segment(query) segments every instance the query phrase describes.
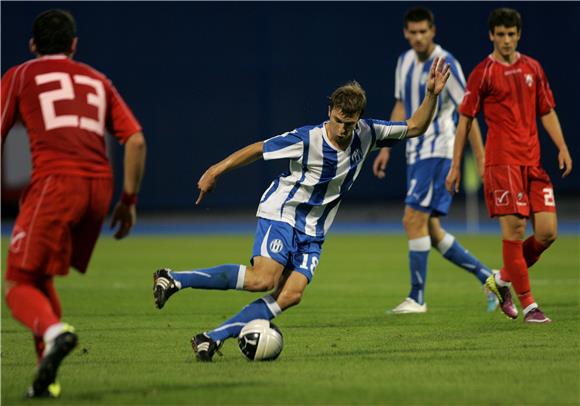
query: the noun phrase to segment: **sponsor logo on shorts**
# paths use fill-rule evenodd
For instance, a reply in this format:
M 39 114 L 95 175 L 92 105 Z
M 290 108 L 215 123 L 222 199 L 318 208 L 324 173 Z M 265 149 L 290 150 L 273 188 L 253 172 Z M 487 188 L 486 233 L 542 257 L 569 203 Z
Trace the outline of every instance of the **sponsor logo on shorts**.
M 521 200 L 525 197 L 524 196 L 523 192 L 519 192 L 516 197 L 517 197 L 516 205 L 521 206 L 527 206 L 527 202 Z
M 281 240 L 279 239 L 273 239 L 275 240 L 271 241 L 269 247 L 271 252 L 274 253 L 278 253 L 282 250 L 284 246 Z
M 494 193 L 495 200 L 496 204 L 496 206 L 507 206 L 509 203 L 509 191 L 505 190 L 495 190 Z
M 14 253 L 18 253 L 20 250 L 25 237 L 26 237 L 26 231 L 25 231 L 21 228 L 17 226 L 15 226 L 12 233 L 10 243 L 10 248 L 9 246 L 10 251 Z

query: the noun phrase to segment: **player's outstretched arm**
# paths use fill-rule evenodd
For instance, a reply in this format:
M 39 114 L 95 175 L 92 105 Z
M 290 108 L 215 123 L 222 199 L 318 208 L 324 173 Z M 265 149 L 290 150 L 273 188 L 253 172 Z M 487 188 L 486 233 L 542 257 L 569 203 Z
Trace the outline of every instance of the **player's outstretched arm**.
M 540 118 L 545 129 L 548 133 L 553 142 L 559 151 L 558 157 L 559 169 L 563 171 L 562 176 L 564 178 L 572 171 L 572 160 L 566 143 L 564 137 L 558 117 L 554 109 L 547 114 L 544 115 Z
M 207 169 L 198 181 L 197 186 L 200 192 L 196 201 L 196 205 L 202 201 L 207 193 L 211 192 L 215 187 L 218 179 L 221 175 L 235 169 L 249 164 L 263 157 L 263 142 L 261 141 L 245 147 L 228 156 L 228 157 Z
M 425 133 L 432 121 L 436 109 L 438 96 L 444 88 L 447 81 L 451 73 L 449 64 L 445 64 L 444 58 L 435 58 L 432 64 L 426 84 L 426 92 L 424 100 L 412 116 L 407 122 L 408 127 L 407 138 L 417 137 Z
M 139 191 L 144 172 L 146 153 L 146 144 L 144 136 L 141 132 L 137 132 L 129 137 L 125 143 L 124 164 L 124 172 L 123 193 L 120 200 L 116 205 L 113 211 L 111 221 L 111 228 L 119 227 L 113 236 L 117 239 L 121 239 L 128 235 L 132 227 L 135 225 L 137 216 L 136 211 L 137 194 Z
M 455 193 L 459 191 L 461 176 L 461 164 L 464 148 L 466 142 L 467 134 L 469 134 L 471 130 L 473 119 L 472 117 L 468 117 L 461 114 L 460 115 L 455 137 L 452 163 L 445 182 L 446 188 L 450 193 Z

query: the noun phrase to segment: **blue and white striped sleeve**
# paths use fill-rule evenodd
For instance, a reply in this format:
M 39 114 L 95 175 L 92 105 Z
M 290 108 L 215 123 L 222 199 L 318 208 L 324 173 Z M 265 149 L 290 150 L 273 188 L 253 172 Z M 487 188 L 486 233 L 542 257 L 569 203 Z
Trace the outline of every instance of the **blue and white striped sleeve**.
M 395 77 L 395 92 L 394 96 L 396 100 L 403 100 L 403 84 L 401 78 L 402 63 L 403 55 L 401 55 L 398 59 L 396 68 Z
M 465 91 L 466 82 L 461 66 L 457 60 L 450 55 L 448 55 L 447 62 L 450 66 L 451 74 L 449 79 L 446 85 L 446 88 L 451 100 L 457 108 L 462 101 Z
M 375 147 L 390 147 L 406 137 L 408 127 L 406 121 L 399 121 L 395 122 L 372 119 L 371 122 L 375 131 L 376 136 Z
M 298 129 L 275 136 L 264 141 L 263 150 L 263 160 L 286 159 L 297 159 L 303 156 L 304 142 L 303 138 L 304 136 L 304 132 Z

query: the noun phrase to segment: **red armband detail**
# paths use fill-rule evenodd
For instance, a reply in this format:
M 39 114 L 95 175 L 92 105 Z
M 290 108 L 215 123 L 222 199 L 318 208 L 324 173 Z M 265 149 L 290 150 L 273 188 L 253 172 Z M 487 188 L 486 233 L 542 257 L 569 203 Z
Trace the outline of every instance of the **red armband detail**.
M 138 194 L 129 194 L 123 191 L 119 200 L 127 206 L 136 205 L 138 200 L 137 195 Z

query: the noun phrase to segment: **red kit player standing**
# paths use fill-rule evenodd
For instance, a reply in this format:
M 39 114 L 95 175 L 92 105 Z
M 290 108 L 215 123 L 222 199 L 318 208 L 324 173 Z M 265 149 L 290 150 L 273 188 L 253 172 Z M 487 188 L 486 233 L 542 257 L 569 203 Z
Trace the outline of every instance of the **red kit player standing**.
M 77 44 L 75 20 L 67 11 L 49 10 L 39 15 L 34 22 L 30 48 L 37 58 L 11 68 L 1 79 L 1 133 L 3 142 L 16 120 L 21 120 L 28 131 L 33 163 L 32 180 L 22 197 L 9 248 L 5 278 L 5 297 L 13 316 L 32 331 L 36 345 L 38 360 L 37 374 L 26 395 L 30 397 L 57 397 L 61 389 L 55 379 L 60 362 L 77 345 L 77 336 L 71 326 L 61 322 L 61 305 L 53 284 L 54 275 L 67 275 L 70 265 L 82 273 L 86 271 L 92 252 L 111 201 L 113 188 L 112 171 L 106 152 L 104 136 L 107 128 L 125 147 L 123 193 L 112 214 L 112 227 L 119 226 L 114 237 L 124 238 L 136 221 L 136 197 L 143 173 L 146 147 L 139 123 L 109 80 L 102 74 L 88 66 L 72 60 Z
M 503 311 L 509 318 L 516 319 L 518 312 L 512 301 L 509 286 L 511 282 L 523 309 L 525 323 L 545 323 L 551 321 L 539 308 L 531 293 L 528 270 L 555 240 L 557 233 L 557 222 L 555 201 L 552 184 L 540 161 L 540 148 L 535 116 L 539 115 L 543 126 L 559 151 L 558 160 L 564 178 L 572 169 L 572 161 L 562 133 L 552 93 L 542 67 L 536 60 L 515 51 L 521 35 L 521 17 L 516 10 L 501 8 L 493 11 L 489 18 L 489 36 L 494 46 L 493 53 L 487 57 L 474 69 L 469 78 L 465 95 L 459 110 L 460 116 L 454 150 L 453 163 L 446 181 L 448 191 L 458 191 L 460 177 L 460 164 L 466 137 L 473 119 L 482 108 L 488 128 L 486 146 L 484 184 L 486 202 L 490 216 L 499 218 L 503 241 L 503 267 L 500 272 L 489 277 L 485 284 L 498 296 Z M 532 220 L 534 234 L 524 241 L 527 218 Z

